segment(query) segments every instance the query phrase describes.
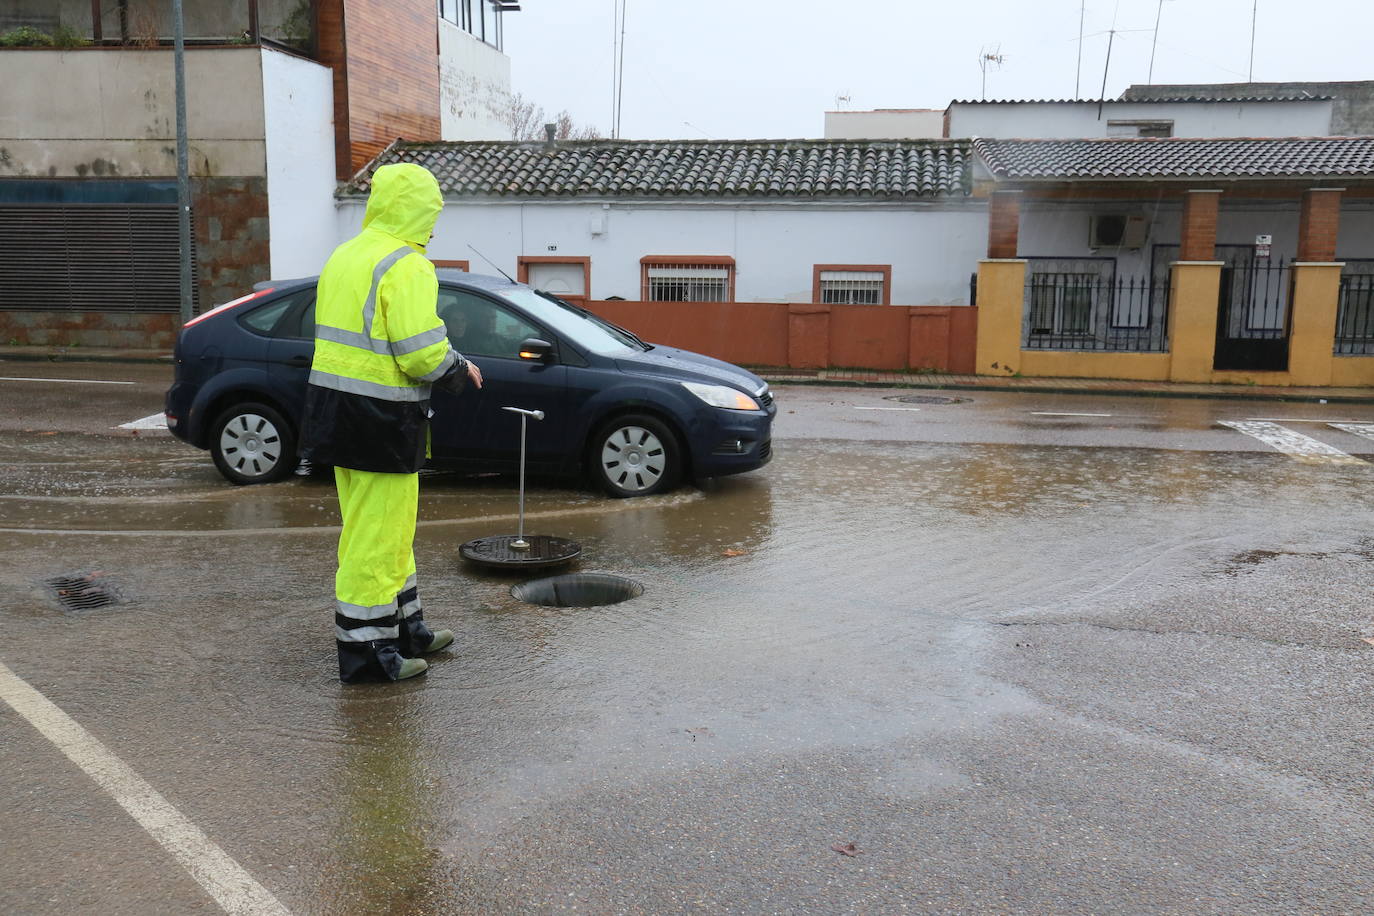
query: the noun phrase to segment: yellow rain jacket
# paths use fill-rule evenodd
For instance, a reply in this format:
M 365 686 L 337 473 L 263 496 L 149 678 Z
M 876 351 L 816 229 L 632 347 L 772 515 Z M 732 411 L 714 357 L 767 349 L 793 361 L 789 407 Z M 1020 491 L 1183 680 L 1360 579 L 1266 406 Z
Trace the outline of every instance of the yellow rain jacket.
M 302 439 L 302 455 L 318 463 L 365 471 L 403 473 L 418 472 L 426 457 L 430 387 L 435 381 L 457 387 L 466 376 L 466 362 L 449 344 L 445 326 L 436 313 L 438 287 L 434 268 L 424 253 L 443 203 L 436 179 L 422 166 L 406 163 L 382 166 L 374 173 L 361 233 L 336 248 L 321 273 L 317 292 L 315 345 Z

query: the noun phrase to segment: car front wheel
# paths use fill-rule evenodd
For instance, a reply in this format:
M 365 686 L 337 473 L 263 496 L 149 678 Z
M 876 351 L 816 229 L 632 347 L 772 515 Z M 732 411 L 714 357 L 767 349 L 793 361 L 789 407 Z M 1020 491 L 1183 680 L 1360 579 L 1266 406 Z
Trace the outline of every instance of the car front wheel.
M 274 408 L 258 403 L 243 403 L 225 410 L 217 419 L 212 427 L 210 449 L 217 468 L 226 479 L 237 485 L 263 483 L 281 480 L 293 471 L 296 465 L 296 447 L 295 436 L 289 425 Z
M 614 419 L 601 427 L 591 441 L 591 455 L 594 478 L 613 497 L 621 498 L 650 495 L 668 490 L 676 485 L 682 475 L 683 453 L 675 433 L 659 420 L 649 415 L 626 415 Z

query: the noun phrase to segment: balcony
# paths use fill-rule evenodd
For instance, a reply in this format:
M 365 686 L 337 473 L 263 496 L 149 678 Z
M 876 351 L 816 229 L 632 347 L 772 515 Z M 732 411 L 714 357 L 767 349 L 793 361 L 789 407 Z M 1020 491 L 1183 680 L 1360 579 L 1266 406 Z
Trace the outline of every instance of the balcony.
M 173 41 L 172 0 L 62 0 L 0 0 L 0 48 L 45 48 L 122 47 L 148 49 L 170 45 Z M 183 0 L 183 28 L 187 46 L 266 45 L 315 58 L 318 9 L 314 0 Z

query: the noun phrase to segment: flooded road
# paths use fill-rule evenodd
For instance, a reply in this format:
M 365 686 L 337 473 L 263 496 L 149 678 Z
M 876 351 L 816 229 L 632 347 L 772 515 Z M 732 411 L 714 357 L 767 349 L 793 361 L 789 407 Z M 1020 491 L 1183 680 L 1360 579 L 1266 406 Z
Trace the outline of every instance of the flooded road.
M 337 683 L 329 625 L 337 512 L 327 476 L 241 489 L 224 484 L 205 455 L 164 436 L 112 428 L 157 410 L 155 377 L 116 370 L 136 383 L 58 420 L 63 394 L 0 413 L 1 662 L 94 736 L 291 913 L 1046 912 L 1341 912 L 1367 909 L 1374 815 L 1369 802 L 1374 544 L 1368 439 L 1326 424 L 1369 422 L 1373 407 L 978 394 L 955 406 L 890 401 L 913 392 L 779 388 L 774 462 L 761 471 L 643 500 L 616 501 L 551 481 L 530 490 L 528 529 L 580 541 L 579 571 L 616 573 L 643 584 L 644 595 L 611 607 L 567 609 L 524 605 L 508 593 L 520 578 L 476 572 L 459 564 L 459 543 L 515 529 L 513 480 L 425 474 L 416 551 L 426 616 L 458 634 L 421 681 L 347 689 Z M 0 912 L 222 913 L 189 870 L 24 718 L 1 703 Z M 1357 460 L 1286 454 L 1218 421 L 1271 416 Z M 119 601 L 101 608 L 65 610 L 47 581 L 96 573 Z

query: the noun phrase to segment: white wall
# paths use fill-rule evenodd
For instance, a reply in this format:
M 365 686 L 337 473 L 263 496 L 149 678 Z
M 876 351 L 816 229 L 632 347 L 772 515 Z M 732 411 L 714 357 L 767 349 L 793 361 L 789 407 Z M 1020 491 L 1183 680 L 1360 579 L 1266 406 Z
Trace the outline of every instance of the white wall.
M 1331 101 L 1315 100 L 1307 101 L 1243 103 L 1209 102 L 1165 103 L 1104 102 L 1099 119 L 1097 102 L 1057 103 L 952 103 L 949 109 L 951 138 L 1079 138 L 1108 136 L 1108 120 L 1173 120 L 1175 136 L 1208 137 L 1265 137 L 1320 136 L 1330 133 Z
M 867 111 L 827 111 L 824 116 L 824 139 L 885 139 L 940 138 L 943 134 L 944 111 L 940 110 L 920 109 L 887 109 Z
M 1117 258 L 1117 276 L 1135 278 L 1148 276 L 1154 244 L 1179 244 L 1181 223 L 1181 204 L 1174 202 L 1159 204 L 1150 200 L 1066 207 L 1032 203 L 1023 206 L 1020 225 L 1018 255 L 1078 258 L 1109 256 Z M 1273 236 L 1271 258 L 1289 260 L 1296 258 L 1299 221 L 1298 201 L 1285 205 L 1263 200 L 1246 201 L 1223 198 L 1218 216 L 1217 245 L 1253 246 L 1256 235 L 1265 234 Z M 1094 213 L 1142 213 L 1150 220 L 1150 233 L 1141 249 L 1089 249 L 1089 220 Z M 1374 258 L 1374 209 L 1362 202 L 1344 205 L 1337 253 L 1339 257 Z
M 270 277 L 281 279 L 317 274 L 335 244 L 335 160 L 332 70 L 313 62 L 265 48 L 262 52 L 263 101 L 270 238 Z
M 510 59 L 505 54 L 441 18 L 439 22 L 439 57 L 441 100 L 441 134 L 443 140 L 509 140 L 511 134 L 504 120 L 511 94 Z
M 449 204 L 441 215 L 428 255 L 435 259 L 469 259 L 474 273 L 496 272 L 466 246 L 472 244 L 513 277 L 519 255 L 591 257 L 591 298 L 640 297 L 640 259 L 647 255 L 726 255 L 736 258 L 736 300 L 811 302 L 813 265 L 823 263 L 892 264 L 893 305 L 968 304 L 969 277 L 986 248 L 986 214 L 983 201 L 960 201 L 898 206 L 739 205 L 717 206 L 613 203 L 606 209 L 599 203 Z M 340 207 L 340 239 L 357 232 L 363 213 L 362 201 L 346 201 Z M 592 234 L 598 220 L 605 231 Z
M 7 153 L 0 157 L 0 177 L 16 175 L 52 177 L 168 176 L 176 174 L 173 55 L 170 50 L 86 49 L 71 51 L 6 49 L 0 56 L 0 145 Z M 193 48 L 185 54 L 190 171 L 193 176 L 261 176 L 265 174 L 262 80 L 258 48 Z

